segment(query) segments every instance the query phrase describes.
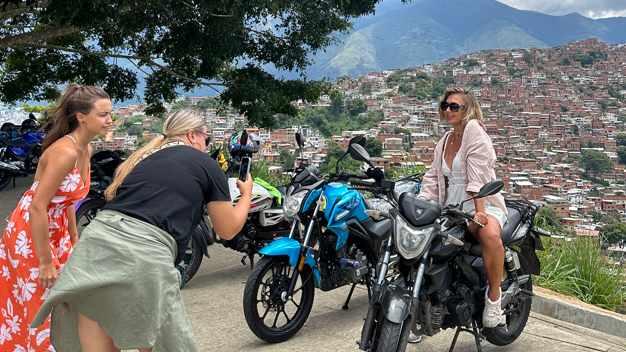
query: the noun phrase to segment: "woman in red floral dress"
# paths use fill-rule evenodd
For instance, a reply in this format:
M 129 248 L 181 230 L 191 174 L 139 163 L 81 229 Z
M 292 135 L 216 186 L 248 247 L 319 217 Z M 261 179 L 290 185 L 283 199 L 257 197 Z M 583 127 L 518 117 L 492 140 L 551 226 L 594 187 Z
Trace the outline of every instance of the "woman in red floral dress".
M 96 87 L 70 84 L 65 91 L 60 104 L 52 113 L 53 126 L 42 143 L 43 151 L 33 185 L 25 194 L 10 217 L 0 243 L 0 351 L 17 352 L 54 351 L 49 338 L 50 319 L 36 330 L 28 327 L 49 292 L 78 239 L 73 204 L 86 196 L 89 190 L 89 162 L 91 155 L 90 141 L 97 135 L 105 136 L 111 125 L 111 102 L 107 93 Z

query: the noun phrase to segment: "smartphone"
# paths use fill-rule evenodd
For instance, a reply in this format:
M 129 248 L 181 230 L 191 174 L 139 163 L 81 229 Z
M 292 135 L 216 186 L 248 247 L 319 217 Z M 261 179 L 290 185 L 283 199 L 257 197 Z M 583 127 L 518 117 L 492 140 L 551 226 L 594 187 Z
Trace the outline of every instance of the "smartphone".
M 247 182 L 247 177 L 250 171 L 251 159 L 250 157 L 242 157 L 241 159 L 239 175 L 239 179 L 243 182 Z

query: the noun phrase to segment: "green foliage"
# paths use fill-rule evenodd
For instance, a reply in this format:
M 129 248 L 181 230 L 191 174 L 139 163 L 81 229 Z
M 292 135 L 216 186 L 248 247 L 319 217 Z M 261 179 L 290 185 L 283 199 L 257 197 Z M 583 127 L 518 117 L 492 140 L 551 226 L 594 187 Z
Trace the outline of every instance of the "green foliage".
M 563 226 L 561 220 L 557 215 L 556 209 L 552 207 L 548 206 L 542 206 L 539 210 L 535 219 L 535 226 L 548 230 L 554 234 L 559 234 L 563 232 Z
M 601 249 L 594 239 L 582 238 L 574 238 L 570 241 L 561 240 L 556 244 L 552 244 L 548 241 L 544 241 L 545 250 L 537 252 L 541 263 L 541 275 L 534 278 L 534 283 L 538 285 L 566 295 L 577 297 L 583 301 L 605 309 L 613 310 L 620 306 L 622 302 L 626 297 L 626 292 L 622 281 L 625 270 L 620 266 L 613 265 L 602 259 Z
M 204 99 L 197 104 L 196 108 L 200 110 L 206 110 L 219 108 L 219 98 L 209 97 Z
M 568 112 L 570 110 L 569 107 L 562 105 L 560 106 L 561 112 Z
M 571 130 L 572 132 L 575 136 L 579 136 L 579 127 L 577 125 L 573 125 L 575 126 L 572 126 Z
M 590 173 L 596 176 L 598 176 L 604 173 L 613 172 L 614 168 L 608 156 L 601 152 L 589 150 L 584 150 L 582 156 L 580 163 L 587 173 Z
M 588 195 L 590 197 L 602 197 L 602 193 L 599 191 L 597 187 L 593 187 L 589 190 Z M 587 213 L 591 213 L 591 211 Z M 589 214 L 592 215 L 593 217 L 593 214 Z
M 609 187 L 610 185 L 610 183 L 609 182 L 604 180 L 591 177 L 587 174 L 586 173 L 582 173 L 580 177 L 584 180 L 587 180 L 595 184 L 597 184 L 601 185 L 605 187 Z
M 292 154 L 289 149 L 284 149 L 280 151 L 280 153 L 278 161 L 287 169 L 293 168 L 295 163 L 296 158 L 295 154 Z
M 528 158 L 534 159 L 537 159 L 537 157 L 535 153 L 531 151 L 530 153 L 529 151 Z
M 41 113 L 53 107 L 53 104 L 45 105 L 34 105 L 32 106 L 26 103 L 25 102 L 22 106 L 22 110 L 25 112 L 30 113 Z
M 358 98 L 357 98 L 350 100 L 350 104 L 348 108 L 350 115 L 355 116 L 366 111 L 367 111 L 367 107 L 365 103 L 362 99 Z
M 560 64 L 565 66 L 569 66 L 571 63 L 570 58 L 568 57 L 563 57 Z
M 626 225 L 618 221 L 613 222 L 608 224 L 602 227 L 600 234 L 610 243 L 616 243 L 621 240 L 626 238 Z
M 339 108 L 335 108 L 331 102 L 331 107 L 317 107 L 303 110 L 298 119 L 300 123 L 309 125 L 314 129 L 319 130 L 322 135 L 327 138 L 332 136 L 341 134 L 341 131 L 348 130 L 366 130 L 373 127 L 373 123 L 383 120 L 382 111 L 371 111 L 364 115 L 360 114 L 354 117 L 349 113 L 341 113 Z M 278 116 L 275 128 L 283 128 L 293 126 L 294 120 L 284 116 Z
M 375 157 L 380 157 L 382 156 L 383 146 L 382 141 L 376 138 L 368 138 L 365 145 L 365 149 L 369 154 L 370 156 Z
M 272 166 L 266 160 L 262 159 L 258 161 L 251 164 L 250 173 L 253 179 L 259 178 L 267 182 L 274 187 L 277 187 L 283 185 L 288 184 L 290 180 L 289 176 L 283 176 L 282 174 L 276 175 L 269 172 L 269 167 Z
M 619 145 L 622 146 L 626 146 L 626 134 L 618 134 L 616 137 L 616 139 Z
M 146 145 L 148 143 L 152 140 L 152 137 L 141 137 L 137 142 L 137 149 L 139 149 Z
M 396 134 L 401 134 L 410 136 L 411 133 L 410 130 L 400 127 L 394 127 L 393 133 Z
M 528 51 L 524 51 L 522 59 L 528 64 L 531 64 L 534 59 L 533 55 Z
M 619 164 L 626 164 L 626 146 L 619 146 L 616 151 L 618 155 Z
M 337 162 L 347 151 L 339 147 L 337 143 L 333 141 L 327 141 L 327 154 L 325 160 L 325 164 L 320 170 L 320 174 L 334 173 L 336 169 Z M 347 155 L 339 162 L 338 167 L 338 171 L 345 171 L 353 173 L 358 173 L 362 163 L 351 158 L 351 156 Z
M 366 83 L 363 83 L 361 87 L 361 93 L 365 95 L 368 95 L 372 93 L 372 91 L 370 85 Z
M 583 65 L 589 65 L 593 64 L 594 61 L 603 61 L 607 59 L 606 53 L 590 51 L 591 52 L 585 53 L 581 52 L 574 54 L 573 59 L 574 61 L 578 61 L 579 62 Z
M 508 137 L 510 136 L 508 130 L 504 129 L 498 131 L 498 134 L 502 136 Z
M 299 112 L 290 102 L 300 99 L 314 101 L 330 87 L 325 81 L 311 81 L 304 78 L 289 80 L 274 76 L 263 69 L 266 64 L 280 70 L 301 72 L 311 64 L 311 56 L 337 41 L 338 35 L 352 29 L 350 19 L 373 13 L 377 0 L 351 1 L 311 1 L 289 0 L 257 3 L 245 1 L 222 2 L 206 0 L 176 1 L 68 0 L 43 1 L 27 5 L 16 7 L 17 0 L 4 3 L 3 22 L 12 25 L 0 27 L 0 58 L 3 63 L 3 73 L 0 77 L 0 100 L 10 103 L 27 100 L 54 100 L 60 95 L 59 86 L 68 82 L 102 86 L 116 102 L 136 98 L 139 81 L 137 71 L 146 75 L 144 99 L 149 105 L 146 111 L 151 117 L 164 114 L 163 101 L 172 102 L 177 96 L 177 87 L 187 91 L 206 86 L 220 91 L 220 97 L 224 105 L 231 105 L 248 118 L 251 125 L 273 126 L 273 115 L 279 113 L 294 116 Z M 128 68 L 129 60 L 137 70 Z M 25 31 L 16 28 L 30 28 Z M 126 59 L 118 61 L 114 57 Z

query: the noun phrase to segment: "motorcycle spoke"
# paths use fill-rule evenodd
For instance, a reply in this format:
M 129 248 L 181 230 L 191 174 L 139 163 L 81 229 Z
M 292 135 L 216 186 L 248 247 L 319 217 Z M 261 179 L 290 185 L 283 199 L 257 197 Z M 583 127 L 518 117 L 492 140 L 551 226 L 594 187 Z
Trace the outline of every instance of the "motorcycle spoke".
M 262 317 L 260 317 L 260 321 L 261 320 L 263 321 L 266 317 L 271 308 L 269 304 L 268 305 Z
M 277 311 L 276 314 L 276 316 L 273 323 L 272 328 L 276 328 L 276 324 L 280 315 L 280 311 Z
M 296 303 L 295 302 L 293 299 L 293 298 L 289 300 L 295 305 L 297 309 L 300 309 L 300 306 Z
M 285 317 L 287 321 L 287 323 L 288 325 L 291 321 L 287 315 L 285 310 L 283 306 L 283 310 L 282 308 L 281 311 Z

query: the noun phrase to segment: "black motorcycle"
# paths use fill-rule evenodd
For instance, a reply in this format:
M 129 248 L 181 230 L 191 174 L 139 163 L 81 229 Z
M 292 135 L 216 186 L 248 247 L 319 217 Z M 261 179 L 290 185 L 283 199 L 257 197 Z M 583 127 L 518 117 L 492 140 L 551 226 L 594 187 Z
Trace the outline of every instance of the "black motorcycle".
M 76 204 L 76 218 L 79 237 L 83 230 L 96 216 L 106 203 L 104 196 L 104 192 L 109 185 L 113 182 L 114 173 L 116 169 L 123 161 L 121 155 L 113 151 L 102 151 L 93 155 L 90 161 L 91 169 L 91 183 L 89 192 L 85 199 Z M 204 209 L 202 220 L 194 230 L 191 240 L 189 241 L 186 253 L 180 266 L 184 272 L 185 283 L 192 279 L 197 272 L 203 260 L 203 255 L 210 259 L 208 247 L 214 243 L 208 224 L 208 214 Z
M 507 201 L 508 221 L 500 233 L 505 250 L 505 268 L 506 278 L 501 284 L 503 315 L 507 321 L 494 328 L 485 328 L 482 323 L 485 292 L 488 284 L 486 270 L 481 257 L 482 251 L 481 246 L 465 237 L 467 221 L 478 223 L 461 208 L 466 201 L 497 194 L 503 186 L 502 181 L 498 180 L 484 185 L 477 195 L 458 205 L 452 205 L 442 208 L 437 202 L 424 200 L 408 193 L 402 194 L 398 199 L 399 208 L 384 212 L 371 210 L 365 211 L 374 217 L 393 221 L 393 236 L 389 237 L 383 249 L 381 268 L 373 288 L 373 293 L 359 343 L 359 349 L 366 351 L 388 352 L 405 351 L 410 332 L 419 335 L 433 336 L 443 329 L 458 328 L 449 351 L 454 349 L 459 333 L 463 330 L 474 335 L 478 351 L 482 350 L 478 339 L 483 338 L 495 345 L 502 346 L 510 344 L 520 336 L 530 315 L 532 292 L 531 274 L 539 275 L 541 266 L 534 250 L 543 249 L 539 236 L 550 236 L 549 232 L 534 227 L 534 219 L 539 208 L 538 202 L 518 201 Z M 400 257 L 397 270 L 388 270 L 389 257 L 398 253 Z
M 8 186 L 12 178 L 15 183 L 15 177 L 22 177 L 35 174 L 38 166 L 39 160 L 43 152 L 41 144 L 44 138 L 44 132 L 38 129 L 34 116 L 31 114 L 29 119 L 24 121 L 21 127 L 17 127 L 11 123 L 4 123 L 0 128 L 0 191 Z

